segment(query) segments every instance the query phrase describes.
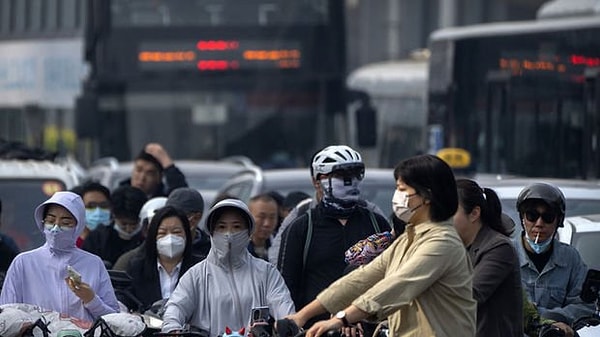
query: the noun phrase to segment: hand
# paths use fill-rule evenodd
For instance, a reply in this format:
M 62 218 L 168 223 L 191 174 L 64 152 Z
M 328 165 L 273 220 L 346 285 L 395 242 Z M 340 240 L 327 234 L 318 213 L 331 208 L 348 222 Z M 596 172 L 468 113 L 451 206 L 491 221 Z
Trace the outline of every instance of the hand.
M 330 318 L 332 319 L 320 321 L 314 324 L 306 333 L 306 337 L 318 337 L 326 333 L 327 331 L 340 329 L 344 326 L 341 320 L 336 318 Z
M 293 321 L 300 330 L 303 326 L 304 326 L 305 322 L 298 313 L 295 313 L 285 317 L 287 319 L 289 319 Z
M 164 169 L 174 164 L 171 158 L 167 152 L 160 144 L 156 143 L 148 143 L 145 148 L 144 151 L 153 156 L 160 162 Z
M 364 337 L 362 326 L 359 322 L 356 326 L 344 327 L 342 327 L 341 331 L 344 336 L 349 337 L 356 337 L 356 336 L 360 337 Z
M 562 330 L 565 334 L 565 337 L 574 337 L 574 332 L 572 328 L 568 325 L 566 323 L 560 322 L 556 322 L 551 324 L 556 327 L 557 327 Z
M 84 304 L 85 304 L 93 300 L 95 296 L 94 292 L 88 284 L 84 282 L 75 282 L 72 278 L 66 277 L 65 281 L 67 285 L 75 295 L 81 299 Z

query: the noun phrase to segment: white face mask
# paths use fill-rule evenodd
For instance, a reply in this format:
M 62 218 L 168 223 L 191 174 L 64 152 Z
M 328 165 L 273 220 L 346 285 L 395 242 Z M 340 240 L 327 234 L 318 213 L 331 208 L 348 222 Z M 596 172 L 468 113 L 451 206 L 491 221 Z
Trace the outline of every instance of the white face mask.
M 397 190 L 395 190 L 392 200 L 392 206 L 395 216 L 406 223 L 409 223 L 409 221 L 415 213 L 416 208 L 412 210 L 408 207 L 409 198 L 417 194 L 410 195 L 406 192 Z
M 184 238 L 178 235 L 169 234 L 157 240 L 156 244 L 158 253 L 163 256 L 170 258 L 181 256 L 185 248 L 186 243 Z

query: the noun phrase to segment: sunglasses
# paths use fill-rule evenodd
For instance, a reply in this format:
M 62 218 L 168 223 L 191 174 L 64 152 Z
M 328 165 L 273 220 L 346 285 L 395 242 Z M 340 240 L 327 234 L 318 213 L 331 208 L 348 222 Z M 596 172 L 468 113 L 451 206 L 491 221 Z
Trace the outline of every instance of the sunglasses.
M 541 217 L 543 222 L 549 224 L 555 221 L 557 214 L 553 212 L 547 212 L 541 213 L 534 209 L 530 209 L 532 210 L 526 210 L 525 212 L 525 216 L 527 220 L 531 222 L 535 222 Z

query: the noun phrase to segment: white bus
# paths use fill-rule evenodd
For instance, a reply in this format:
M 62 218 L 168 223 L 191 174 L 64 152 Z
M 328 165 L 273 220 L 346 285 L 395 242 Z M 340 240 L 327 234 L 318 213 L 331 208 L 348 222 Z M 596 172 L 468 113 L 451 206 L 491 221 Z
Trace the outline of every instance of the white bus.
M 357 69 L 350 74 L 347 79 L 347 86 L 350 91 L 358 93 L 356 103 L 350 105 L 348 110 L 349 132 L 350 143 L 361 152 L 367 165 L 375 167 L 392 167 L 402 159 L 415 154 L 424 152 L 427 148 L 426 115 L 426 101 L 428 68 L 427 57 L 370 64 Z M 361 113 L 369 115 L 369 109 L 364 108 L 370 104 L 375 110 L 375 130 L 368 131 L 369 118 L 361 118 Z

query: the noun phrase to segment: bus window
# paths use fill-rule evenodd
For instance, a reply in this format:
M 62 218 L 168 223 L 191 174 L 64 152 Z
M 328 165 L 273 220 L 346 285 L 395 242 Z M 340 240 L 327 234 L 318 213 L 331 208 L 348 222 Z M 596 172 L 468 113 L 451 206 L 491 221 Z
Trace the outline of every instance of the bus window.
M 593 69 L 600 68 L 600 41 L 596 38 L 600 32 L 600 22 L 596 16 L 576 19 L 557 18 L 515 23 L 497 23 L 445 29 L 433 33 L 431 37 L 431 67 L 428 94 L 428 126 L 440 126 L 441 143 L 435 146 L 464 148 L 471 154 L 478 172 L 566 178 L 599 178 L 597 142 L 599 113 L 593 97 L 595 92 Z M 432 71 L 443 68 L 453 72 Z

